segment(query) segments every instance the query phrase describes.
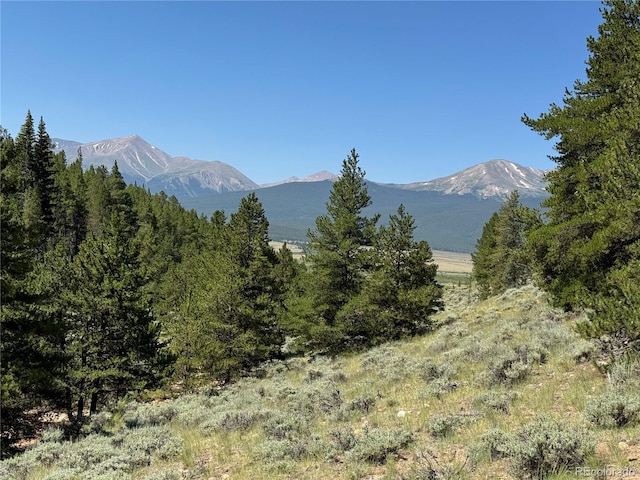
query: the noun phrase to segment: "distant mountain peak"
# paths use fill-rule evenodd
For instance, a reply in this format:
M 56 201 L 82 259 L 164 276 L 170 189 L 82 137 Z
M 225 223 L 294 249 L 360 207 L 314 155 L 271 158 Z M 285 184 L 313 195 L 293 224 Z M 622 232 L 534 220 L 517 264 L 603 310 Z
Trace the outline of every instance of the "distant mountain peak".
M 440 192 L 446 194 L 472 194 L 481 198 L 498 197 L 506 197 L 510 192 L 517 190 L 522 196 L 543 196 L 547 194 L 545 189 L 546 183 L 544 179 L 545 172 L 531 167 L 526 167 L 504 159 L 494 159 L 473 166 L 448 176 L 435 179 L 430 181 L 413 183 L 403 187 L 414 190 L 428 190 Z
M 59 139 L 52 139 L 55 151 L 64 150 L 68 159 L 75 159 L 79 147 L 83 156 L 83 164 L 88 165 L 102 165 L 109 168 L 117 161 L 120 171 L 127 182 L 146 186 L 153 192 L 164 191 L 168 194 L 181 197 L 198 195 L 204 193 L 253 189 L 258 185 L 229 164 L 217 161 L 212 162 L 200 160 L 193 160 L 187 157 L 173 157 L 135 134 L 128 136 L 102 140 L 83 144 L 77 142 Z
M 288 178 L 284 180 L 277 182 L 265 184 L 260 185 L 261 188 L 266 188 L 288 183 L 304 183 L 326 181 L 333 181 L 339 177 L 335 174 L 327 170 L 323 170 L 310 175 L 305 177 L 301 178 L 294 176 Z

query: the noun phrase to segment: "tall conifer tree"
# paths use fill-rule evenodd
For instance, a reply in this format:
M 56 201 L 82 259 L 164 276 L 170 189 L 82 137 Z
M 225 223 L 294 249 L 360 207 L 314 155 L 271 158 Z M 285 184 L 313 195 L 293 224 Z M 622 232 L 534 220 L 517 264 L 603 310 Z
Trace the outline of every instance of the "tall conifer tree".
M 336 321 L 338 313 L 342 307 L 359 293 L 365 273 L 371 268 L 370 254 L 365 247 L 371 247 L 376 233 L 376 225 L 379 215 L 369 218 L 363 215 L 363 210 L 372 203 L 365 181 L 365 173 L 359 165 L 359 156 L 353 148 L 349 155 L 343 162 L 340 177 L 333 185 L 326 208 L 328 214 L 320 216 L 316 219 L 316 229 L 308 232 L 312 281 L 312 291 L 314 312 L 310 314 L 309 321 L 314 325 L 309 334 L 315 339 L 311 343 L 319 342 L 317 346 L 340 350 L 347 339 L 342 325 Z
M 636 0 L 605 0 L 602 10 L 603 22 L 598 28 L 598 38 L 588 37 L 587 44 L 590 56 L 587 62 L 586 81 L 575 81 L 572 91 L 566 91 L 563 106 L 552 104 L 548 112 L 535 119 L 523 116 L 524 123 L 548 139 L 557 138 L 555 148 L 558 153 L 553 158 L 558 167 L 548 174 L 550 198 L 545 202 L 549 216 L 549 223 L 540 229 L 531 239 L 540 269 L 543 286 L 551 292 L 557 304 L 567 309 L 586 307 L 595 312 L 585 331 L 592 336 L 614 333 L 627 337 L 631 341 L 640 341 L 640 298 L 637 287 L 640 276 L 640 80 L 640 3 Z

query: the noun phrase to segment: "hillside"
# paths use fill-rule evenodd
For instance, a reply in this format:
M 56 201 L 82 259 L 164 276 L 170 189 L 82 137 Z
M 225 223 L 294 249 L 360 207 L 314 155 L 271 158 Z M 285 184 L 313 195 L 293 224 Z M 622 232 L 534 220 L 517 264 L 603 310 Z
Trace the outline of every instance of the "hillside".
M 502 199 L 498 197 L 482 198 L 472 195 L 449 195 L 432 191 L 418 191 L 396 188 L 372 182 L 367 182 L 368 191 L 372 199 L 372 205 L 363 211 L 366 215 L 381 214 L 381 223 L 385 223 L 389 215 L 395 214 L 401 202 L 415 219 L 416 230 L 414 235 L 417 240 L 427 240 L 433 249 L 471 253 L 475 250 L 476 240 L 480 236 L 484 225 L 493 213 L 501 207 Z M 315 218 L 326 213 L 326 206 L 333 183 L 329 181 L 304 183 L 287 183 L 272 187 L 253 190 L 262 204 L 270 224 L 270 235 L 275 240 L 284 240 L 302 243 L 307 242 L 307 230 L 315 228 Z M 240 201 L 249 191 L 205 195 L 181 200 L 182 206 L 210 216 L 215 210 L 223 210 L 229 215 L 236 210 Z M 537 209 L 543 197 L 522 197 L 522 204 Z
M 604 428 L 594 425 L 608 415 L 600 394 L 614 389 L 638 400 L 638 363 L 611 370 L 608 383 L 591 360 L 597 360 L 592 344 L 576 337 L 571 326 L 580 319 L 549 308 L 543 293 L 529 286 L 477 303 L 468 286 L 448 286 L 446 296 L 447 311 L 438 314 L 439 328 L 431 334 L 408 341 L 384 345 L 359 355 L 335 358 L 313 357 L 270 363 L 255 371 L 255 376 L 227 386 L 209 386 L 199 393 L 184 393 L 176 398 L 123 405 L 115 412 L 97 414 L 84 440 L 61 444 L 58 430 L 47 430 L 41 442 L 22 456 L 0 463 L 1 478 L 57 478 L 232 479 L 280 478 L 347 479 L 357 478 L 448 479 L 526 478 L 560 464 L 559 473 L 541 474 L 540 478 L 579 478 L 606 466 L 608 472 L 626 472 L 623 478 L 640 479 L 640 425 Z M 534 447 L 539 440 L 545 447 Z

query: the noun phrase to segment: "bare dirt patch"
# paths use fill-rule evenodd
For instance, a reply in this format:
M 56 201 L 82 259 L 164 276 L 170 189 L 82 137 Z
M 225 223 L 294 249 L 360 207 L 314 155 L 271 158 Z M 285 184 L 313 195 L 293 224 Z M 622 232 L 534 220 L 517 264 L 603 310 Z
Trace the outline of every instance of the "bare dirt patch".
M 444 251 L 434 250 L 433 253 L 434 260 L 441 272 L 464 273 L 471 273 L 472 269 L 472 264 L 471 255 L 467 253 L 450 252 Z

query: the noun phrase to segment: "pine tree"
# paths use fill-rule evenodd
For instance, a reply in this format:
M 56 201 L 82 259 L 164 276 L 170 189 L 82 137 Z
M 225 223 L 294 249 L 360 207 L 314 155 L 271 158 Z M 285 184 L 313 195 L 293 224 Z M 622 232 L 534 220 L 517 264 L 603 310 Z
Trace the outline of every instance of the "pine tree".
M 2 403 L 2 436 L 3 448 L 7 438 L 5 434 L 21 435 L 20 430 L 29 424 L 22 421 L 25 412 L 35 407 L 43 400 L 55 401 L 57 373 L 61 361 L 60 340 L 63 334 L 57 317 L 48 304 L 51 294 L 49 276 L 46 270 L 48 259 L 42 249 L 44 245 L 43 224 L 40 193 L 35 185 L 30 165 L 34 154 L 35 137 L 32 118 L 29 113 L 17 140 L 13 141 L 3 128 L 0 137 L 0 178 L 2 185 L 0 192 L 1 257 L 0 262 L 0 286 L 2 293 L 2 301 L 0 307 L 0 326 L 2 333 L 1 351 Z
M 476 244 L 476 249 L 472 256 L 473 269 L 472 270 L 472 277 L 477 284 L 481 300 L 492 296 L 492 291 L 491 287 L 494 274 L 495 265 L 493 263 L 493 253 L 497 249 L 496 236 L 496 225 L 498 221 L 498 214 L 496 211 L 483 227 L 482 233 Z
M 553 296 L 557 305 L 570 309 L 585 307 L 594 310 L 588 335 L 595 336 L 615 332 L 636 341 L 640 338 L 637 316 L 610 315 L 612 311 L 638 312 L 640 299 L 629 286 L 640 274 L 640 84 L 640 4 L 635 0 L 604 0 L 603 23 L 598 27 L 599 37 L 586 39 L 590 56 L 587 62 L 587 81 L 575 81 L 573 91 L 566 91 L 562 106 L 552 104 L 548 112 L 535 119 L 523 116 L 524 123 L 548 139 L 557 138 L 555 146 L 557 168 L 548 174 L 550 198 L 544 204 L 548 208 L 549 222 L 532 235 L 531 243 L 539 265 L 542 284 Z M 618 303 L 620 309 L 610 307 Z
M 125 215 L 121 212 L 112 212 L 110 221 L 105 227 L 104 237 L 90 236 L 82 244 L 79 252 L 73 260 L 71 288 L 65 293 L 65 300 L 68 306 L 66 317 L 69 332 L 66 350 L 70 358 L 66 380 L 68 415 L 77 424 L 81 424 L 86 400 L 91 399 L 90 412 L 96 411 L 99 402 L 106 395 L 117 398 L 130 391 L 138 391 L 156 384 L 163 377 L 163 368 L 166 358 L 162 352 L 159 338 L 160 328 L 154 316 L 149 299 L 143 291 L 146 281 L 144 269 L 138 259 L 138 246 L 133 240 Z
M 350 342 L 356 348 L 369 347 L 380 343 L 426 332 L 432 328 L 431 315 L 443 307 L 441 299 L 443 289 L 436 281 L 437 266 L 433 260 L 431 249 L 426 241 L 416 242 L 413 238 L 416 222 L 401 204 L 396 214 L 390 216 L 388 226 L 381 226 L 375 238 L 372 252 L 373 268 L 365 280 L 360 294 L 352 299 L 338 314 L 344 325 Z
M 333 185 L 326 208 L 328 214 L 320 216 L 316 219 L 316 230 L 308 232 L 312 281 L 312 289 L 314 312 L 308 320 L 314 324 L 310 331 L 311 336 L 318 342 L 318 347 L 341 348 L 341 344 L 346 341 L 342 327 L 336 323 L 337 314 L 343 306 L 359 293 L 365 273 L 371 266 L 370 255 L 366 248 L 372 245 L 375 234 L 375 227 L 380 215 L 368 218 L 361 213 L 371 202 L 365 181 L 365 173 L 358 165 L 359 157 L 354 149 L 343 162 L 340 178 Z
M 541 225 L 541 220 L 537 212 L 522 205 L 517 191 L 513 191 L 504 202 L 499 211 L 495 213 L 484 227 L 482 235 L 478 241 L 476 251 L 472 256 L 473 266 L 472 274 L 478 285 L 481 298 L 499 294 L 507 289 L 524 285 L 532 280 L 532 268 L 530 256 L 525 244 L 529 232 Z
M 242 332 L 250 332 L 256 337 L 256 344 L 251 347 L 252 353 L 246 360 L 254 365 L 261 361 L 278 356 L 283 339 L 277 320 L 278 315 L 281 311 L 284 300 L 284 284 L 275 276 L 275 269 L 278 264 L 277 254 L 269 244 L 268 229 L 269 225 L 264 210 L 254 192 L 241 200 L 237 213 L 231 215 L 229 226 L 229 254 L 233 267 L 229 280 L 236 284 L 236 295 L 237 303 L 232 316 L 225 320 L 240 328 Z
M 245 373 L 262 361 L 280 356 L 284 338 L 279 319 L 282 312 L 286 293 L 285 277 L 280 268 L 277 254 L 269 244 L 268 225 L 264 210 L 255 194 L 251 193 L 241 200 L 237 212 L 232 214 L 229 223 L 225 224 L 224 214 L 219 212 L 213 216 L 208 246 L 184 256 L 184 261 L 168 271 L 166 324 L 172 340 L 171 346 L 177 357 L 176 374 L 188 383 L 195 373 L 203 373 L 222 381 L 228 381 Z

